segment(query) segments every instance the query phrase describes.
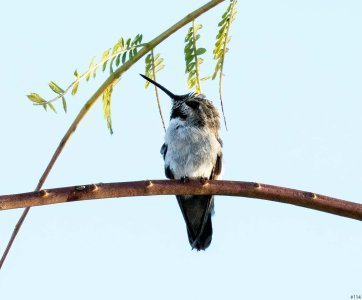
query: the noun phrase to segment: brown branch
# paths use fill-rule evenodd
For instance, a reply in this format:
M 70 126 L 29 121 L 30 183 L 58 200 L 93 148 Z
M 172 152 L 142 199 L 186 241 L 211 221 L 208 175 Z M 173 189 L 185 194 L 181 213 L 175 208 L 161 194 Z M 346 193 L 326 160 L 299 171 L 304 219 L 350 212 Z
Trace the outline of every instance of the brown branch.
M 0 210 L 60 203 L 94 199 L 122 197 L 186 194 L 203 195 L 213 194 L 214 195 L 237 196 L 262 199 L 291 204 L 321 211 L 358 220 L 362 220 L 362 204 L 347 201 L 313 193 L 281 187 L 250 182 L 228 181 L 209 181 L 191 180 L 187 183 L 177 180 L 148 180 L 144 181 L 94 184 L 50 189 L 27 193 L 10 195 L 0 196 Z

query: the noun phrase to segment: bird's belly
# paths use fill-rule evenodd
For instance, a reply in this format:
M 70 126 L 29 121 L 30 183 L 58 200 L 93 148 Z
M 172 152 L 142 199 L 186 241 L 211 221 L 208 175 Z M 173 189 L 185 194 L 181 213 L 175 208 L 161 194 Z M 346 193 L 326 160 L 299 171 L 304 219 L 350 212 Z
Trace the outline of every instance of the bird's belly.
M 165 159 L 165 165 L 170 167 L 172 173 L 175 179 L 179 179 L 182 177 L 186 176 L 190 178 L 204 177 L 209 178 L 213 169 L 218 151 L 218 142 L 211 137 L 199 136 L 201 137 L 193 136 L 183 136 L 179 137 L 175 136 L 169 143 L 167 153 Z
M 168 164 L 173 174 L 175 179 L 179 179 L 182 177 L 186 176 L 190 178 L 203 177 L 209 178 L 211 174 L 213 167 L 212 162 L 208 159 L 202 159 L 197 155 L 195 156 L 190 154 L 182 153 L 174 153 L 173 158 Z

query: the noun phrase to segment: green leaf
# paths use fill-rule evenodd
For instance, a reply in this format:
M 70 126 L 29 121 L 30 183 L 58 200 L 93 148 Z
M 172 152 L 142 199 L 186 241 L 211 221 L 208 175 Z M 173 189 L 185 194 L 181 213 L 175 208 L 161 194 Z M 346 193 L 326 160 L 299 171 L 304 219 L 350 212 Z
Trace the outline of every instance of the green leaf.
M 53 112 L 57 113 L 57 112 L 55 108 L 51 102 L 49 102 L 47 103 L 49 107 L 50 107 Z
M 113 69 L 113 64 L 116 58 L 116 56 L 114 56 L 111 61 L 110 64 L 110 73 L 112 74 L 114 72 Z
M 124 64 L 126 60 L 127 56 L 127 52 L 124 52 L 122 56 L 122 64 Z
M 189 65 L 193 60 L 194 62 L 195 57 L 192 55 L 188 55 L 185 57 L 186 65 Z
M 67 105 L 66 101 L 64 97 L 62 97 L 62 102 L 63 108 L 65 113 L 67 113 Z
M 104 60 L 108 57 L 110 50 L 109 48 L 108 50 L 106 50 L 103 52 L 101 60 L 103 61 Z
M 193 63 L 188 64 L 186 68 L 186 72 L 188 73 L 193 70 L 194 67 L 195 69 L 195 62 L 191 62 Z
M 90 81 L 89 80 L 91 76 L 91 71 L 89 71 L 91 70 L 87 71 L 86 76 L 86 81 Z
M 107 67 L 107 62 L 109 61 L 107 61 L 103 64 L 102 69 L 103 73 L 104 71 Z
M 93 78 L 96 78 L 96 74 L 98 67 L 95 67 L 93 71 Z
M 132 46 L 136 45 L 140 43 L 142 39 L 142 35 L 138 34 L 137 34 L 135 38 L 133 40 L 131 44 L 131 46 Z
M 106 120 L 107 124 L 107 126 L 111 134 L 113 134 L 111 118 L 111 98 L 113 89 L 112 87 L 108 87 L 103 94 L 102 98 L 103 102 L 103 106 L 104 116 Z
M 77 81 L 73 84 L 75 85 L 73 86 L 71 94 L 74 95 L 75 95 L 78 89 L 79 85 L 79 81 Z
M 103 63 L 102 70 L 104 72 L 107 66 L 107 62 L 109 61 L 106 61 Z
M 185 37 L 185 42 L 188 42 L 191 38 L 193 36 L 191 28 L 188 33 Z
M 162 58 L 159 59 L 154 62 L 154 65 L 155 67 L 163 63 L 164 59 Z
M 51 81 L 50 83 L 49 81 L 49 86 L 55 93 L 60 94 L 64 94 L 64 90 L 58 86 L 55 82 Z
M 197 71 L 193 70 L 189 72 L 188 76 L 188 80 L 192 80 L 190 79 L 193 78 L 196 73 L 196 72 Z
M 194 78 L 188 81 L 188 88 L 190 89 L 195 86 L 196 82 L 196 78 Z
M 224 18 L 218 23 L 218 27 L 221 27 L 227 20 L 227 18 Z
M 127 48 L 129 48 L 131 41 L 130 37 L 128 40 L 127 38 L 126 47 Z
M 94 64 L 95 56 L 93 56 L 89 65 L 89 69 L 92 68 L 93 64 Z
M 117 54 L 116 62 L 115 62 L 117 67 L 118 67 L 120 63 L 120 59 L 121 55 L 120 53 L 118 56 Z
M 138 40 L 138 44 L 140 44 L 141 43 L 143 38 L 143 34 L 140 34 Z
M 109 48 L 108 50 L 107 50 L 103 52 L 101 61 L 104 61 L 102 68 L 102 71 L 105 71 L 107 65 L 108 59 L 107 60 L 110 50 Z
M 27 95 L 28 99 L 32 101 L 33 102 L 38 103 L 42 103 L 46 102 L 46 100 L 42 98 L 39 94 L 35 93 L 29 93 L 31 94 Z
M 74 76 L 78 79 L 79 78 L 79 74 L 77 70 L 78 69 L 75 69 L 74 74 Z
M 187 52 L 192 51 L 193 45 L 192 41 L 191 43 L 186 44 L 184 48 L 184 52 Z
M 196 52 L 196 55 L 201 55 L 205 53 L 206 51 L 206 49 L 204 48 L 198 48 Z
M 161 70 L 166 66 L 163 65 L 161 65 L 155 68 L 155 73 L 159 72 Z
M 93 56 L 89 65 L 88 72 L 87 70 L 86 77 L 86 81 L 90 81 L 89 80 L 91 76 L 92 69 L 94 65 L 94 63 L 95 57 Z
M 116 53 L 121 46 L 119 40 L 114 46 L 112 50 L 112 54 Z

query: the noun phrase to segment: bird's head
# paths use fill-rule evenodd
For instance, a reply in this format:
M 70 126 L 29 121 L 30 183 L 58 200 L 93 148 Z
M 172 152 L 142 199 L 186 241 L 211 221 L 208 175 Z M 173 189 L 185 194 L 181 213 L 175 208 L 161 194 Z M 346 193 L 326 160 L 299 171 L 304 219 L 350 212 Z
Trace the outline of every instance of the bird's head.
M 166 93 L 172 100 L 173 102 L 170 119 L 178 118 L 186 124 L 190 126 L 207 127 L 216 132 L 220 129 L 220 120 L 219 114 L 217 110 L 211 101 L 206 99 L 204 95 L 197 95 L 193 93 L 189 93 L 184 95 L 176 95 L 171 92 L 167 89 L 158 83 L 144 75 L 140 74 L 142 77 L 156 86 Z

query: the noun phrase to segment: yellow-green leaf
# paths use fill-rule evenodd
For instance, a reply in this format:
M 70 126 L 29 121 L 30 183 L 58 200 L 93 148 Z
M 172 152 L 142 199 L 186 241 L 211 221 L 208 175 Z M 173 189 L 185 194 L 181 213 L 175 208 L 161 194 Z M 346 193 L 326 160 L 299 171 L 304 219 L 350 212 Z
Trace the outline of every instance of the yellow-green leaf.
M 103 106 L 104 116 L 106 120 L 107 124 L 107 126 L 111 134 L 113 134 L 112 124 L 111 119 L 111 100 L 112 92 L 113 88 L 112 87 L 108 87 L 103 94 L 102 101 L 103 99 Z
M 98 68 L 96 66 L 93 71 L 93 78 L 96 78 L 96 73 Z
M 33 102 L 38 103 L 42 103 L 46 102 L 46 100 L 42 98 L 39 94 L 35 93 L 29 93 L 31 94 L 27 95 L 28 99 L 32 101 Z
M 91 71 L 89 71 L 91 70 L 87 71 L 86 76 L 86 81 L 90 81 L 89 80 L 91 76 Z
M 53 112 L 57 113 L 56 109 L 55 108 L 51 102 L 48 102 L 48 106 L 50 107 Z
M 65 113 L 67 113 L 67 105 L 66 101 L 64 97 L 62 97 L 62 102 L 63 108 Z
M 72 90 L 71 94 L 74 95 L 75 95 L 78 89 L 79 83 L 79 81 L 76 81 L 72 89 Z
M 49 86 L 55 93 L 59 94 L 63 94 L 64 92 L 64 90 L 58 86 L 55 82 L 51 81 L 50 83 L 49 81 Z

